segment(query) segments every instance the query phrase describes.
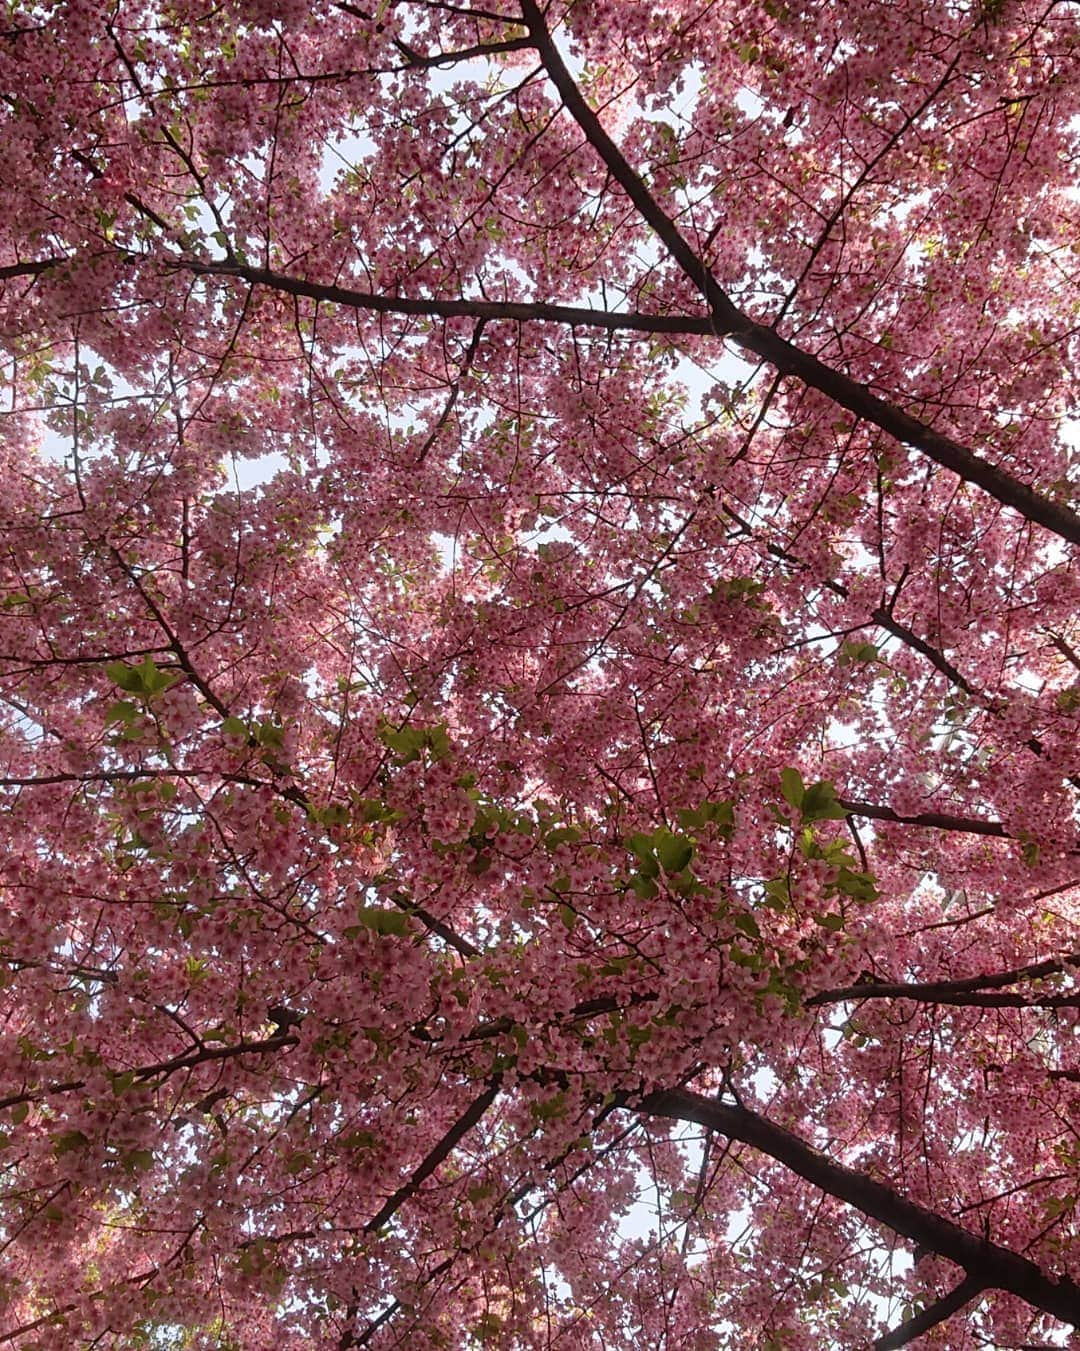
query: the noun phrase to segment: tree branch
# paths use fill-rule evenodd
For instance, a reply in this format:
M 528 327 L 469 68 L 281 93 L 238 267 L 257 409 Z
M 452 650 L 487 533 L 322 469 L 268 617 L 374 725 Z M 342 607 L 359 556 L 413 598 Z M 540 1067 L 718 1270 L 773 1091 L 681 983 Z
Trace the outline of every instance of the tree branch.
M 461 298 L 447 300 L 380 295 L 311 281 L 263 268 L 228 261 L 206 262 L 178 258 L 169 260 L 169 267 L 198 275 L 234 278 L 282 292 L 323 302 L 380 313 L 443 318 L 471 318 L 479 320 L 545 321 L 612 331 L 634 331 L 646 333 L 709 336 L 716 328 L 707 317 L 679 315 L 652 315 L 635 312 L 624 313 L 540 302 L 502 302 Z
M 873 1351 L 897 1351 L 924 1333 L 946 1320 L 982 1293 L 984 1286 L 982 1282 L 969 1275 L 954 1288 L 951 1292 L 875 1341 Z
M 521 0 L 523 15 L 543 63 L 564 104 L 603 163 L 687 277 L 699 289 L 709 307 L 716 336 L 728 336 L 785 375 L 790 375 L 903 443 L 921 451 L 933 461 L 986 491 L 990 496 L 1073 543 L 1080 543 L 1080 516 L 1062 503 L 1050 500 L 996 466 L 978 458 L 972 451 L 872 393 L 868 387 L 833 369 L 781 337 L 773 328 L 758 323 L 738 308 L 715 279 L 704 260 L 697 255 L 604 130 L 598 118 L 586 102 L 556 48 L 536 0 Z
M 69 261 L 66 257 L 59 256 L 52 256 L 44 259 L 0 266 L 0 281 L 26 276 L 37 276 Z
M 860 982 L 850 986 L 821 992 L 806 1001 L 806 1007 L 866 998 L 901 998 L 951 1004 L 975 1003 L 993 1007 L 1050 1007 L 1069 1006 L 1077 1002 L 1077 995 L 1047 996 L 1033 1000 L 1022 996 L 996 996 L 984 998 L 967 998 L 988 991 L 999 990 L 1012 985 L 1063 974 L 1069 966 L 1080 968 L 1080 953 L 1073 953 L 1059 959 L 1048 959 L 1021 967 L 990 974 L 982 974 L 950 981 L 915 983 L 877 982 Z
M 867 1216 L 971 1273 L 977 1273 L 983 1286 L 1012 1293 L 1035 1308 L 1074 1326 L 1080 1326 L 1080 1286 L 1066 1277 L 1050 1277 L 1029 1260 L 1004 1247 L 981 1238 L 957 1224 L 903 1197 L 894 1189 L 825 1156 L 788 1131 L 748 1109 L 679 1089 L 655 1092 L 636 1102 L 624 1094 L 621 1105 L 678 1122 L 693 1122 L 740 1141 L 764 1153 L 828 1195 L 840 1199 Z
M 1001 822 L 976 818 L 962 817 L 945 813 L 931 812 L 903 815 L 886 806 L 859 801 L 840 800 L 840 806 L 853 815 L 900 824 L 975 834 L 1006 839 L 1013 838 Z
M 217 1047 L 201 1046 L 192 1051 L 182 1053 L 170 1059 L 134 1068 L 131 1072 L 140 1083 L 159 1078 L 166 1078 L 180 1070 L 193 1068 L 206 1063 L 232 1059 L 251 1054 L 267 1054 L 298 1044 L 298 1037 L 290 1034 L 278 1034 L 264 1040 Z M 22 1103 L 31 1103 L 41 1101 L 48 1097 L 81 1090 L 88 1081 L 79 1079 L 51 1083 L 40 1089 L 32 1089 L 0 1098 L 0 1110 Z
M 422 1184 L 448 1156 L 465 1135 L 477 1124 L 498 1096 L 502 1077 L 497 1075 L 486 1090 L 477 1097 L 414 1171 L 406 1183 L 399 1187 L 364 1227 L 365 1233 L 377 1230 L 417 1191 Z
M 384 296 L 311 281 L 233 261 L 206 262 L 183 258 L 168 259 L 168 267 L 197 275 L 232 277 L 289 294 L 376 312 L 430 317 L 552 322 L 606 330 L 661 334 L 730 337 L 783 374 L 793 376 L 907 446 L 911 446 L 1028 519 L 1075 543 L 1080 543 L 1080 516 L 1063 504 L 1052 501 L 998 467 L 978 458 L 971 450 L 872 393 L 861 384 L 800 349 L 737 309 L 679 234 L 590 112 L 596 130 L 595 148 L 609 147 L 615 163 L 605 162 L 682 267 L 702 291 L 712 310 L 709 316 L 661 315 L 616 312 L 538 302 L 497 302 L 467 299 L 444 300 Z M 38 274 L 73 259 L 57 258 L 0 268 L 0 278 Z M 169 224 L 136 201 L 138 209 L 166 232 Z M 581 109 L 588 109 L 567 73 L 562 69 Z M 135 254 L 122 255 L 128 264 L 141 261 Z M 616 163 L 624 167 L 625 174 L 614 172 Z M 640 190 L 630 191 L 630 181 Z

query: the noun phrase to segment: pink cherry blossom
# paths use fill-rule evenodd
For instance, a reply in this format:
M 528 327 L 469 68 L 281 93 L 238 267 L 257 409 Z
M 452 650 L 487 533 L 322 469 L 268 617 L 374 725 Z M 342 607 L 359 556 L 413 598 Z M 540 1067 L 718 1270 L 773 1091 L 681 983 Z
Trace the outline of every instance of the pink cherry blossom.
M 1080 79 L 1077 7 L 1014 0 L 689 4 L 630 0 L 149 3 L 11 0 L 0 36 L 0 337 L 5 385 L 0 508 L 0 1340 L 16 1348 L 758 1348 L 1066 1346 L 1080 1324 L 1080 989 L 1080 597 L 1076 406 Z

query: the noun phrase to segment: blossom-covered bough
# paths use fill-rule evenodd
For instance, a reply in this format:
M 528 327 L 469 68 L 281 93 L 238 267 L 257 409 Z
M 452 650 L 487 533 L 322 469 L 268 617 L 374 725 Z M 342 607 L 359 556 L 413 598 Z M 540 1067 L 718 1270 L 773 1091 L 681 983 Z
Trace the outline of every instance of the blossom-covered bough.
M 1080 1323 L 1080 822 L 1080 649 L 1075 397 L 1080 266 L 1080 14 L 1053 0 L 740 1 L 442 0 L 11 3 L 0 28 L 0 335 L 6 363 L 0 478 L 0 1346 L 31 1347 L 738 1347 L 1064 1346 Z

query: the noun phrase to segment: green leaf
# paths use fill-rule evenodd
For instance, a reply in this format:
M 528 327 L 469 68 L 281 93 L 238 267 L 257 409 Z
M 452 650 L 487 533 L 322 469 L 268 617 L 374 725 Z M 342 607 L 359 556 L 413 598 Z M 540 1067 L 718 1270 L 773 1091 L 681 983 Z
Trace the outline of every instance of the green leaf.
M 878 898 L 878 892 L 872 875 L 867 873 L 853 871 L 846 867 L 841 867 L 837 876 L 836 886 L 839 891 L 855 900 L 866 902 L 872 902 Z
M 639 873 L 631 877 L 629 885 L 638 897 L 645 900 L 653 899 L 658 893 L 658 887 L 652 879 Z
M 142 693 L 142 678 L 138 673 L 137 668 L 133 668 L 122 662 L 115 662 L 105 665 L 105 672 L 109 679 L 120 688 L 130 693 Z
M 731 961 L 740 966 L 757 971 L 763 967 L 763 960 L 758 954 L 747 952 L 736 944 L 732 944 L 728 949 L 728 955 Z
M 118 722 L 129 724 L 140 716 L 140 711 L 137 705 L 129 701 L 120 701 L 110 706 L 104 717 L 106 725 Z
M 89 1144 L 89 1138 L 79 1129 L 64 1132 L 53 1138 L 53 1153 L 58 1157 L 77 1149 L 81 1149 Z
M 13 1123 L 17 1125 L 22 1124 L 26 1119 L 29 1113 L 29 1103 L 25 1102 L 21 1102 L 14 1105 L 11 1110 L 11 1118 Z
M 710 824 L 715 825 L 717 834 L 729 840 L 735 824 L 735 802 L 718 802 L 704 801 L 700 807 L 685 807 L 676 813 L 683 831 L 700 831 Z
M 503 1330 L 503 1320 L 494 1313 L 485 1312 L 476 1323 L 472 1326 L 471 1331 L 472 1336 L 482 1343 L 486 1343 L 501 1337 Z
M 638 870 L 641 876 L 651 879 L 658 878 L 660 871 L 660 864 L 655 855 L 651 855 L 641 862 Z
M 386 747 L 395 753 L 399 764 L 407 764 L 419 758 L 426 749 L 434 761 L 445 759 L 451 752 L 451 743 L 445 725 L 441 723 L 431 727 L 407 726 L 396 728 L 388 721 L 384 721 L 378 731 L 379 738 Z
M 562 843 L 577 843 L 581 837 L 581 832 L 579 828 L 572 826 L 562 826 L 549 831 L 544 837 L 544 844 L 545 848 L 552 850 Z
M 790 907 L 791 902 L 788 883 L 786 877 L 780 877 L 769 880 L 764 887 L 765 894 L 763 903 L 770 908 L 782 913 L 786 912 Z
M 185 963 L 186 974 L 188 979 L 193 985 L 201 983 L 207 976 L 209 969 L 209 964 L 207 959 L 194 956 L 189 954 L 186 958 Z
M 558 914 L 559 918 L 568 931 L 572 931 L 577 922 L 578 917 L 575 911 L 569 906 L 565 904 L 560 904 L 558 908 Z
M 123 1167 L 129 1175 L 149 1170 L 154 1165 L 154 1153 L 148 1149 L 133 1149 L 123 1155 Z
M 440 724 L 426 731 L 426 742 L 431 752 L 432 757 L 436 762 L 448 757 L 452 749 L 449 737 L 444 725 Z
M 733 833 L 735 824 L 734 805 L 731 801 L 724 800 L 718 801 L 706 802 L 701 810 L 708 812 L 709 817 L 716 826 L 718 834 L 723 838 L 730 839 Z
M 1055 698 L 1055 706 L 1058 711 L 1064 714 L 1070 714 L 1080 708 L 1080 686 L 1073 686 L 1059 692 Z
M 391 822 L 399 819 L 400 813 L 395 809 L 388 808 L 381 800 L 370 798 L 359 798 L 355 804 L 360 820 L 363 824 L 378 824 Z
M 237 737 L 247 740 L 249 735 L 248 725 L 239 717 L 229 716 L 221 723 L 221 731 L 223 735 Z
M 693 844 L 684 837 L 666 834 L 657 841 L 656 852 L 664 871 L 672 874 L 680 872 L 689 864 L 693 854 Z
M 800 1006 L 799 994 L 793 985 L 774 969 L 769 973 L 768 982 L 761 993 L 779 998 L 787 1005 L 789 1012 L 795 1012 Z
M 386 724 L 380 731 L 379 736 L 384 745 L 397 756 L 399 763 L 406 764 L 418 759 L 426 743 L 426 734 L 422 728 L 410 727 L 395 729 Z
M 162 671 L 157 668 L 152 658 L 147 657 L 137 666 L 130 666 L 122 662 L 107 663 L 105 671 L 110 680 L 126 692 L 138 694 L 146 698 L 162 693 L 176 683 L 180 678 L 177 674 Z
M 653 836 L 642 833 L 635 833 L 628 837 L 627 845 L 633 854 L 643 863 L 650 863 L 654 862 Z
M 827 781 L 822 781 L 814 784 L 805 790 L 801 806 L 804 821 L 827 820 L 845 820 L 848 814 L 838 802 L 833 784 Z
M 534 1118 L 540 1121 L 546 1121 L 556 1119 L 565 1114 L 567 1109 L 565 1093 L 559 1092 L 552 1098 L 545 1101 L 531 1104 L 530 1111 Z
M 351 1151 L 368 1150 L 376 1148 L 379 1143 L 379 1136 L 370 1130 L 360 1129 L 351 1132 L 339 1138 L 337 1142 L 339 1148 Z
M 284 742 L 284 728 L 271 720 L 259 722 L 254 730 L 255 737 L 259 744 L 268 749 L 275 750 L 283 750 Z
M 834 913 L 816 914 L 814 917 L 817 923 L 829 932 L 838 932 L 842 930 L 844 926 L 844 921 L 841 915 Z
M 748 912 L 743 912 L 733 918 L 734 926 L 750 937 L 757 939 L 761 938 L 760 930 L 753 916 Z
M 409 933 L 408 917 L 404 912 L 377 907 L 364 907 L 359 910 L 358 915 L 359 924 L 381 936 L 407 937 Z
M 875 644 L 868 642 L 847 641 L 842 644 L 838 650 L 837 655 L 838 665 L 845 666 L 858 663 L 871 663 L 879 660 L 879 649 Z
M 347 824 L 350 819 L 350 809 L 343 804 L 338 803 L 322 808 L 309 807 L 309 814 L 314 821 L 327 827 L 333 828 Z
M 805 791 L 803 779 L 797 768 L 785 768 L 780 775 L 782 794 L 786 802 L 795 809 L 800 809 L 802 805 Z

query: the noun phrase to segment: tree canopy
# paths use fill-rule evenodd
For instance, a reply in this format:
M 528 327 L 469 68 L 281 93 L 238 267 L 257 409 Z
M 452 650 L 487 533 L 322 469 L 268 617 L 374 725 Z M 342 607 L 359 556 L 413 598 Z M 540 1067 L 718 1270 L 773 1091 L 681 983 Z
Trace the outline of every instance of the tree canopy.
M 206 0 L 8 0 L 0 33 L 0 341 L 6 373 L 0 487 L 0 1345 L 30 1348 L 758 1348 L 1063 1347 L 1080 1321 L 1080 821 L 1080 591 L 1076 396 L 1080 263 L 1080 12 L 1058 0 Z

